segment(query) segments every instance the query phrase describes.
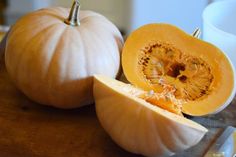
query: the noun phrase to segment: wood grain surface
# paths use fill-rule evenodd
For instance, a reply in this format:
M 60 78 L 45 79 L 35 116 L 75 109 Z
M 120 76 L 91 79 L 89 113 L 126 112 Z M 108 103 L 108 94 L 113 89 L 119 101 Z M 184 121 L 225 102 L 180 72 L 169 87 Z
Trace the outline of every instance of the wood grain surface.
M 4 59 L 4 42 L 2 42 L 0 46 L 0 157 L 138 157 L 138 155 L 132 154 L 125 151 L 115 144 L 106 133 L 100 125 L 96 116 L 94 105 L 89 106 L 73 110 L 61 110 L 40 105 L 30 100 L 15 87 L 10 80 L 5 68 Z M 186 151 L 176 154 L 175 157 L 202 157 L 210 145 L 224 128 L 230 125 L 232 126 L 236 126 L 236 101 L 234 101 L 227 109 L 216 115 L 198 118 L 190 118 L 210 129 L 209 131 L 202 141 L 196 146 Z
M 108 135 L 104 131 L 97 120 L 95 112 L 94 105 L 89 106 L 73 110 L 61 110 L 40 105 L 33 102 L 27 98 L 21 92 L 17 90 L 8 77 L 4 64 L 1 64 L 0 71 L 0 156 L 3 157 L 108 157 L 135 156 L 124 151 L 111 141 Z

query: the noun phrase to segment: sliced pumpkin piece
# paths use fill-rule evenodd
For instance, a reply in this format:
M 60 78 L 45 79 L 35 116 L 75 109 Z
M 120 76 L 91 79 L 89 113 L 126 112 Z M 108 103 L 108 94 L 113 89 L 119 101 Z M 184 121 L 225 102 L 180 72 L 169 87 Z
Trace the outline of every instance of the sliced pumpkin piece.
M 123 49 L 122 58 L 122 64 L 124 73 L 128 80 L 134 85 L 146 90 L 153 90 L 162 93 L 165 89 L 167 87 L 171 86 L 174 90 L 174 96 L 178 99 L 185 101 L 183 105 L 183 112 L 189 115 L 196 116 L 206 115 L 216 113 L 222 110 L 232 101 L 236 91 L 235 84 L 235 77 L 233 67 L 229 59 L 217 47 L 191 36 L 174 26 L 167 24 L 150 24 L 142 27 L 132 33 L 128 38 Z
M 200 141 L 207 131 L 207 129 L 200 125 L 179 115 L 173 113 L 145 101 L 141 95 L 146 94 L 146 92 L 131 85 L 103 76 L 94 76 L 94 94 L 96 105 L 96 113 L 101 124 L 106 131 L 117 144 L 126 150 L 130 152 L 147 156 L 169 156 L 174 154 L 177 152 L 185 150 L 195 145 Z

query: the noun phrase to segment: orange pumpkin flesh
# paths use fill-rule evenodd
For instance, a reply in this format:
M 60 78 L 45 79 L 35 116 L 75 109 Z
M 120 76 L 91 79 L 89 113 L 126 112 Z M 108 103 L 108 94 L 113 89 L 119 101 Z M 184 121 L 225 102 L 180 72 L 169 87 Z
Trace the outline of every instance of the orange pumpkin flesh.
M 176 27 L 166 24 L 149 24 L 138 29 L 129 36 L 125 44 L 122 55 L 122 64 L 125 76 L 134 85 L 148 91 L 153 90 L 156 92 L 163 92 L 168 85 L 175 89 L 174 94 L 176 98 L 184 101 L 183 106 L 183 112 L 190 115 L 199 116 L 210 114 L 218 112 L 227 106 L 232 100 L 235 93 L 234 71 L 231 63 L 225 55 L 216 47 L 210 44 L 195 38 L 185 33 Z
M 182 116 L 182 102 L 177 100 L 172 94 L 167 94 L 166 92 L 158 93 L 154 93 L 154 91 L 148 91 L 150 92 L 145 92 L 139 95 L 138 94 L 138 98 L 140 98 L 151 104 L 155 106 L 157 106 L 168 111 L 176 114 Z

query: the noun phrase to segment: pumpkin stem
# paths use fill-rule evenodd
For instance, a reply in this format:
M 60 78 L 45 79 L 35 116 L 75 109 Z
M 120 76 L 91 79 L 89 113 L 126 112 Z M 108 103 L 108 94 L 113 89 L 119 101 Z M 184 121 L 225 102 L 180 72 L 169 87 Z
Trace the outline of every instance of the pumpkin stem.
M 192 36 L 196 38 L 200 38 L 201 32 L 202 31 L 198 28 L 196 28 L 196 29 L 192 34 Z
M 69 25 L 74 26 L 78 26 L 80 25 L 79 18 L 80 5 L 79 0 L 75 0 L 71 8 L 69 16 L 64 22 Z

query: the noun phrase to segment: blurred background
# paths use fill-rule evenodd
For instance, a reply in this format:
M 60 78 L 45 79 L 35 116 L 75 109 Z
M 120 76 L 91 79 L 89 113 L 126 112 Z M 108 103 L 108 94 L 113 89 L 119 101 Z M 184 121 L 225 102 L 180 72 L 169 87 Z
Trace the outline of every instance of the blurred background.
M 196 27 L 202 28 L 202 13 L 204 8 L 210 3 L 217 0 L 144 0 L 81 0 L 82 9 L 86 9 L 93 10 L 102 14 L 108 18 L 115 23 L 124 34 L 128 34 L 128 33 L 142 25 L 149 23 L 156 23 L 161 22 L 170 23 L 176 25 L 184 30 L 189 33 L 193 32 Z M 28 12 L 39 9 L 44 7 L 53 6 L 57 6 L 70 7 L 73 1 L 74 0 L 0 0 L 0 25 L 12 25 L 19 18 Z

